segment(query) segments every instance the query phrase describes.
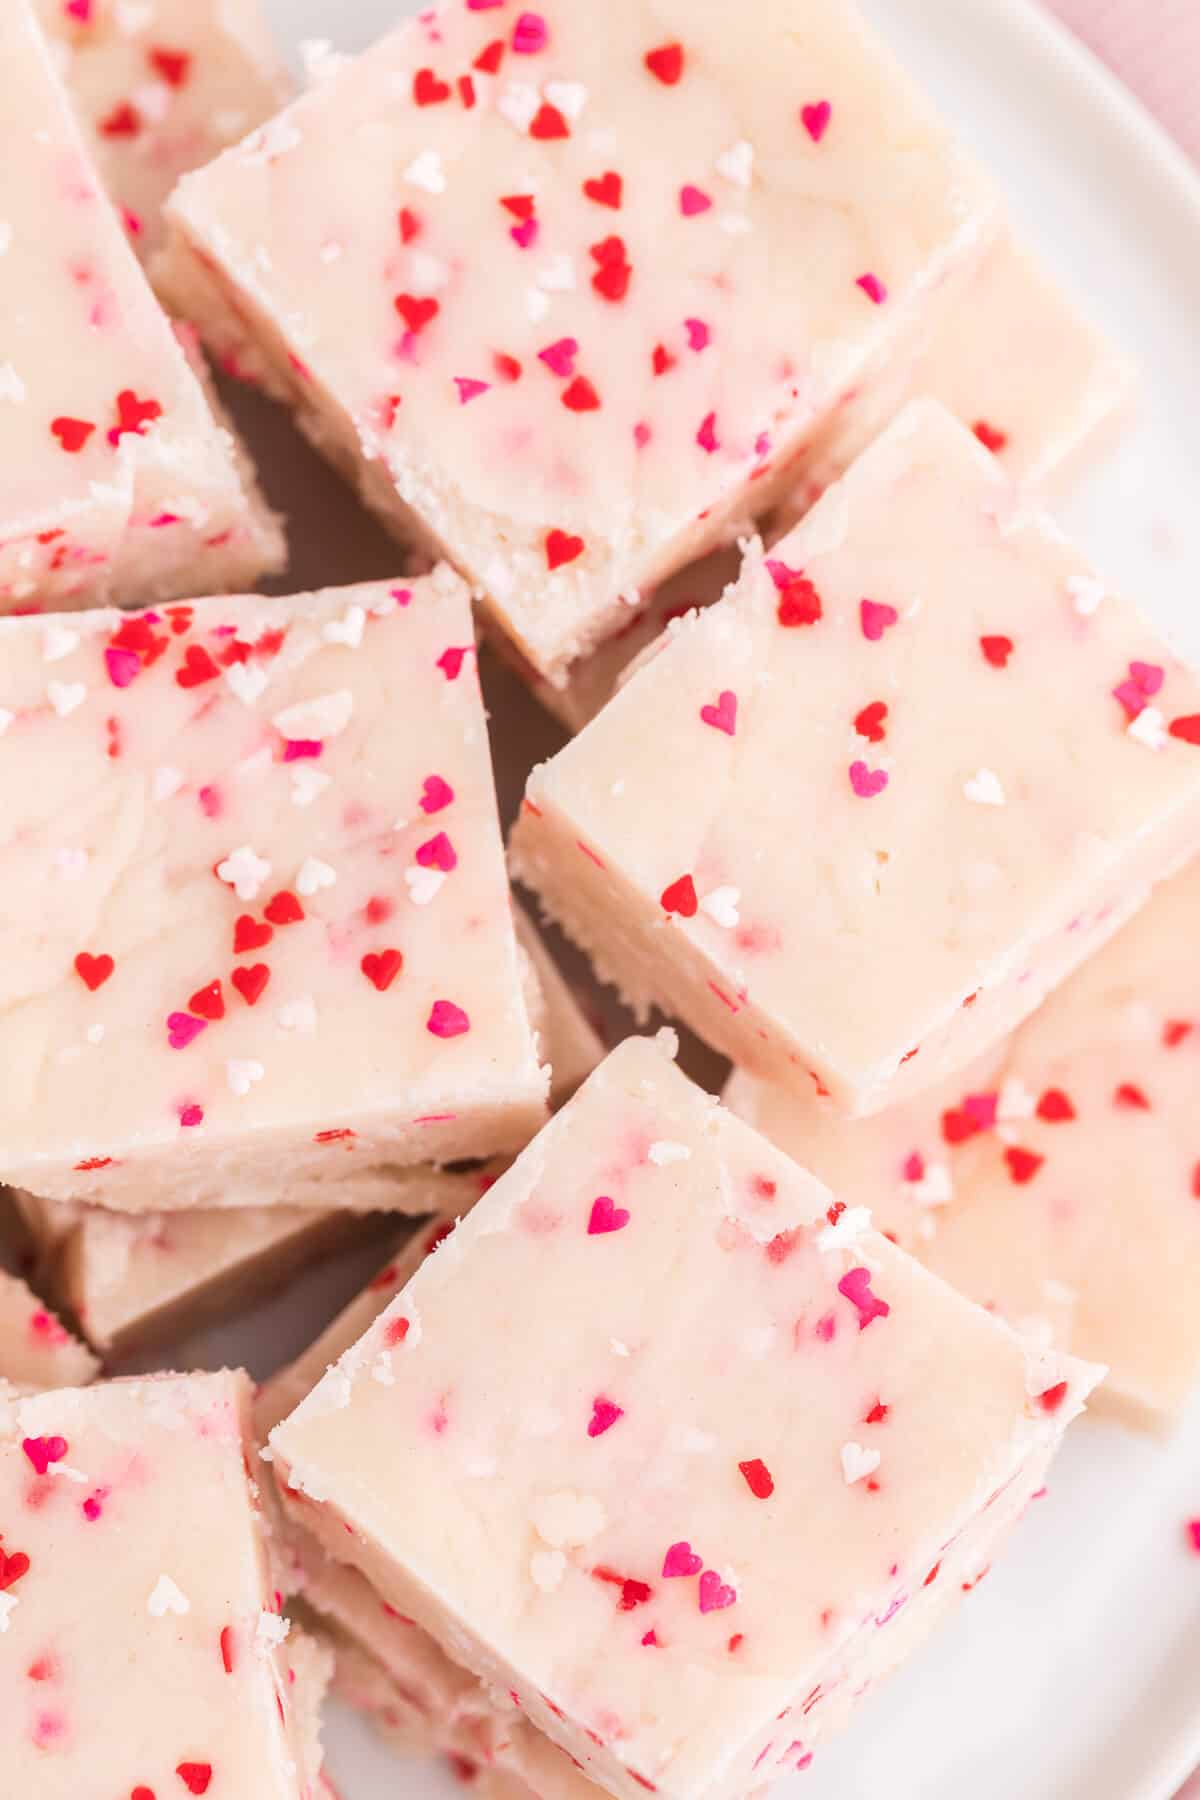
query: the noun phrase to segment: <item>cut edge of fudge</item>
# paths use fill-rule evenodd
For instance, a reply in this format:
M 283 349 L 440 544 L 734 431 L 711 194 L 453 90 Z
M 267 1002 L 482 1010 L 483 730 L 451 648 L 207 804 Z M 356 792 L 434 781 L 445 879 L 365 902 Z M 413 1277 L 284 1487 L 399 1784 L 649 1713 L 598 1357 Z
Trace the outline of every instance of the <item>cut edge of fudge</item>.
M 100 1361 L 77 1339 L 20 1277 L 0 1267 L 0 1380 L 19 1390 L 38 1391 L 51 1388 L 87 1386 L 100 1374 Z

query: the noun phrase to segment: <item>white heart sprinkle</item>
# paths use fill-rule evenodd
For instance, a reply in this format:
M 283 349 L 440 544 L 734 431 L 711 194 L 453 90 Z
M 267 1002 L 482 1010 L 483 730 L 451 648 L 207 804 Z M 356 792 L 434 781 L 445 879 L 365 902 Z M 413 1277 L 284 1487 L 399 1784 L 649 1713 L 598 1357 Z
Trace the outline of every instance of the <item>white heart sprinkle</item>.
M 162 765 L 154 773 L 152 784 L 152 794 L 155 801 L 163 801 L 172 797 L 183 787 L 185 778 L 182 771 L 172 765 Z
M 869 1208 L 861 1206 L 848 1207 L 836 1218 L 835 1222 L 824 1227 L 818 1237 L 818 1248 L 824 1252 L 853 1246 L 871 1228 L 872 1216 Z
M 865 1448 L 854 1441 L 849 1441 L 841 1447 L 840 1457 L 844 1478 L 847 1485 L 851 1485 L 875 1472 L 881 1463 L 881 1452 Z
M 410 250 L 408 262 L 407 288 L 410 292 L 422 297 L 438 293 L 445 288 L 450 278 L 451 270 L 447 264 L 425 251 Z
M 1003 1122 L 1028 1119 L 1034 1115 L 1036 1108 L 1036 1096 L 1018 1077 L 1010 1076 L 1003 1081 L 998 1095 L 996 1114 L 998 1120 Z
M 246 706 L 253 705 L 267 688 L 268 679 L 261 667 L 243 663 L 234 663 L 224 671 L 224 681 L 232 693 Z
M 568 1490 L 561 1490 L 551 1494 L 539 1496 L 534 1502 L 531 1514 L 533 1525 L 539 1537 L 553 1548 L 581 1546 L 598 1536 L 607 1523 L 607 1513 L 598 1498 Z
M 1143 746 L 1154 751 L 1161 751 L 1168 744 L 1168 733 L 1165 718 L 1160 709 L 1147 704 L 1126 726 L 1126 735 Z
M 169 1613 L 179 1616 L 183 1616 L 190 1612 L 190 1601 L 169 1575 L 161 1574 L 147 1601 L 147 1609 L 152 1616 L 160 1618 Z
M 248 903 L 255 899 L 271 872 L 271 862 L 259 857 L 250 846 L 245 845 L 236 849 L 217 866 L 216 872 L 220 880 L 233 887 L 239 899 Z
M 434 195 L 439 195 L 445 191 L 446 183 L 441 156 L 436 150 L 429 148 L 419 153 L 404 171 L 404 178 L 409 184 Z
M 27 392 L 25 384 L 11 361 L 0 365 L 0 399 L 19 405 L 25 400 Z
M 526 309 L 529 320 L 534 323 L 538 323 L 545 318 L 550 309 L 550 301 L 546 293 L 534 286 L 526 290 Z
M 264 1610 L 260 1612 L 255 1633 L 255 1648 L 265 1654 L 282 1645 L 287 1638 L 290 1628 L 290 1620 L 274 1612 Z
M 995 772 L 986 768 L 978 770 L 964 785 L 964 796 L 974 804 L 992 806 L 1002 806 L 1006 804 L 1006 796 L 1003 786 Z
M 0 737 L 2 737 L 13 722 L 16 716 L 13 712 L 7 709 L 0 708 Z
M 738 925 L 740 918 L 739 910 L 740 890 L 733 886 L 720 886 L 701 898 L 699 902 L 700 909 L 718 925 L 725 928 L 732 929 Z
M 354 697 L 350 691 L 343 689 L 300 702 L 274 715 L 272 723 L 285 739 L 310 741 L 327 739 L 339 735 L 349 723 L 354 711 Z
M 232 1093 L 239 1097 L 245 1096 L 253 1085 L 262 1080 L 265 1074 L 264 1064 L 255 1059 L 230 1059 L 226 1065 L 227 1082 Z
M 302 863 L 296 877 L 295 885 L 299 893 L 307 897 L 314 895 L 323 889 L 333 886 L 337 879 L 337 873 L 330 865 L 316 858 L 309 857 Z
M 72 654 L 79 646 L 80 638 L 78 633 L 62 626 L 55 624 L 47 627 L 43 639 L 43 657 L 46 662 L 56 662 Z
M 0 1592 L 0 1635 L 7 1633 L 12 1615 L 18 1603 L 18 1597 L 14 1594 L 6 1592 Z
M 328 620 L 322 628 L 322 636 L 326 642 L 356 648 L 360 646 L 364 633 L 366 613 L 362 605 L 352 604 L 347 609 L 340 620 Z
M 501 90 L 496 101 L 496 109 L 505 120 L 517 130 L 523 133 L 527 131 L 539 108 L 539 96 L 535 87 L 522 83 L 510 83 Z
M 665 1166 L 690 1159 L 692 1153 L 689 1145 L 669 1140 L 657 1140 L 649 1145 L 647 1153 L 649 1160 L 657 1166 Z
M 315 1003 L 311 996 L 305 995 L 281 1007 L 277 1015 L 278 1023 L 283 1030 L 309 1034 L 316 1031 L 318 1017 Z
M 47 684 L 47 696 L 54 711 L 61 718 L 67 717 L 84 703 L 88 691 L 83 683 L 68 684 L 52 681 Z
M 544 88 L 545 99 L 572 121 L 578 119 L 587 104 L 589 93 L 587 87 L 583 83 L 567 81 L 549 81 Z
M 305 762 L 292 768 L 290 772 L 293 804 L 302 807 L 308 807 L 331 783 L 331 777 L 309 763 Z
M 1069 578 L 1066 583 L 1066 589 L 1073 603 L 1074 609 L 1080 616 L 1089 616 L 1095 612 L 1106 596 L 1106 591 L 1102 582 L 1092 575 L 1080 575 Z
M 435 897 L 446 879 L 445 872 L 432 868 L 414 865 L 405 869 L 404 877 L 409 889 L 410 898 L 413 904 L 419 906 L 428 905 Z
M 926 1165 L 922 1176 L 916 1181 L 907 1183 L 910 1198 L 917 1204 L 928 1207 L 937 1207 L 949 1204 L 954 1195 L 953 1181 L 948 1167 L 945 1163 L 935 1162 Z
M 735 185 L 745 188 L 750 186 L 753 173 L 754 153 L 753 146 L 745 139 L 736 142 L 717 156 L 715 166 L 718 174 Z
M 576 286 L 576 278 L 574 266 L 569 254 L 562 252 L 557 255 L 540 270 L 536 278 L 539 287 L 548 292 L 572 292 Z
M 542 1592 L 553 1592 L 560 1586 L 568 1564 L 565 1555 L 559 1550 L 540 1550 L 533 1553 L 530 1560 L 530 1574 L 535 1586 Z

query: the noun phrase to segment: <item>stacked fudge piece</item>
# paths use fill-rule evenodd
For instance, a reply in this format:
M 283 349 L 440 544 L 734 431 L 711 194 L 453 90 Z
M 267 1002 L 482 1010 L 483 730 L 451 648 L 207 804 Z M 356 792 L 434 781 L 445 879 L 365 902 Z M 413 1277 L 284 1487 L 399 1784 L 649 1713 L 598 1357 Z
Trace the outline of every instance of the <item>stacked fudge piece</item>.
M 135 261 L 116 212 L 104 193 L 26 0 L 13 0 L 0 19 L 0 62 L 5 74 L 5 101 L 0 122 L 0 237 L 6 328 L 0 364 L 0 450 L 6 473 L 0 516 L 0 612 L 94 605 L 110 598 L 143 602 L 244 584 L 283 563 L 280 529 L 256 490 L 247 458 L 212 408 L 189 335 L 174 333 Z
M 1199 1169 L 1185 1144 L 1200 1008 L 1173 956 L 1194 911 L 1200 838 L 1200 683 L 1064 541 L 1030 496 L 1072 478 L 1127 410 L 1130 370 L 1017 242 L 990 185 L 849 5 L 750 0 L 736 26 L 718 2 L 447 0 L 356 58 L 324 57 L 311 91 L 269 118 L 287 89 L 255 8 L 80 0 L 18 0 L 0 28 L 12 88 L 0 280 L 17 299 L 11 361 L 0 369 L 0 443 L 17 473 L 0 531 L 0 603 L 0 672 L 0 839 L 6 846 L 0 1164 L 50 1290 L 107 1356 L 213 1317 L 387 1213 L 424 1219 L 350 1308 L 252 1401 L 241 1373 L 99 1382 L 94 1356 L 14 1278 L 0 1282 L 0 1689 L 18 1695 L 14 1779 L 83 1791 L 99 1765 L 116 1793 L 325 1797 L 315 1713 L 329 1677 L 401 1747 L 447 1752 L 504 1800 L 738 1800 L 810 1758 L 973 1585 L 1042 1483 L 1061 1436 L 1100 1379 L 1142 1416 L 1174 1413 L 1197 1366 L 1187 1275 L 1200 1272 Z M 273 393 L 431 572 L 274 600 L 238 592 L 281 559 L 281 538 L 206 388 L 196 331 L 221 365 Z M 509 863 L 639 1012 L 662 1006 L 737 1064 L 723 1107 L 676 1069 L 671 1033 L 605 1048 L 507 885 L 470 601 L 505 654 L 578 737 L 531 777 Z M 115 1626 L 72 1602 L 102 1565 L 129 1672 L 114 1712 L 85 1678 Z M 186 326 L 169 328 L 136 262 L 157 248 L 154 280 Z

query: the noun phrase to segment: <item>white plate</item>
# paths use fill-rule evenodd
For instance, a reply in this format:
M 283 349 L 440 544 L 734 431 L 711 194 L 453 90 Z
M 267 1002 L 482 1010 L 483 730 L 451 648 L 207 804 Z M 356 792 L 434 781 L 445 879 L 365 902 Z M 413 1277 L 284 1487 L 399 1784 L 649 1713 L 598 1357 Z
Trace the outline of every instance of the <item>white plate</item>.
M 937 1641 L 863 1709 L 856 1726 L 777 1792 L 794 1800 L 1166 1800 L 1200 1759 L 1200 1563 L 1185 1551 L 1183 1520 L 1200 1513 L 1200 1404 L 1171 1445 L 1159 1446 L 1085 1419 L 1053 1472 L 1050 1495 L 1034 1507 L 1007 1556 Z M 1068 511 L 1066 521 L 1123 589 L 1140 597 L 1183 648 L 1200 656 L 1200 186 L 1184 160 L 1099 66 L 1024 0 L 869 0 L 869 7 L 908 62 L 959 120 L 1011 194 L 1016 214 L 1071 286 L 1145 364 L 1145 418 L 1121 455 Z M 292 586 L 390 573 L 394 552 L 280 426 L 269 426 L 276 497 L 302 503 Z M 305 1341 L 357 1278 L 345 1266 L 311 1280 L 240 1326 L 187 1347 L 203 1359 L 244 1358 L 262 1374 Z M 347 1800 L 413 1800 L 454 1790 L 451 1779 L 429 1765 L 399 1762 L 354 1718 L 332 1707 L 327 1732 L 330 1772 Z M 408 8 L 385 0 L 268 0 L 282 35 L 296 51 L 304 38 L 329 38 L 337 48 L 360 48 Z M 547 748 L 555 735 L 513 685 L 497 691 L 510 741 Z M 500 771 L 510 799 L 525 770 Z

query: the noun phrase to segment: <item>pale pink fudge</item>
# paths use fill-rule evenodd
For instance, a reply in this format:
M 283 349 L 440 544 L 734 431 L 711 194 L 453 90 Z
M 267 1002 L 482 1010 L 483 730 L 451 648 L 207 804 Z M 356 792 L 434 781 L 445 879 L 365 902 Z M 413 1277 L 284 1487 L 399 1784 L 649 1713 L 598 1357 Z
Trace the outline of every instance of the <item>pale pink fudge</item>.
M 847 4 L 752 0 L 737 13 L 680 0 L 607 0 L 599 33 L 593 9 L 555 0 L 529 10 L 448 0 L 337 70 L 239 148 L 182 181 L 167 210 L 173 239 L 158 277 L 227 363 L 265 378 L 389 524 L 454 560 L 482 593 L 488 612 L 540 672 L 560 682 L 569 663 L 614 629 L 643 593 L 714 543 L 748 504 L 765 510 L 780 466 L 917 326 L 933 288 L 966 275 L 998 226 L 996 199 L 948 130 Z
M 290 85 L 259 0 L 109 0 L 34 0 L 41 27 L 56 44 L 61 71 L 111 197 L 117 203 L 132 244 L 142 258 L 159 248 L 162 237 L 161 210 L 180 176 L 208 162 L 270 116 L 289 96 Z
M 937 400 L 973 431 L 1013 478 L 1041 490 L 1063 491 L 1115 440 L 1131 412 L 1136 382 L 1132 363 L 1076 305 L 1031 253 L 1006 232 L 992 246 L 964 292 L 950 289 L 928 315 L 925 330 L 908 355 L 897 355 L 843 419 L 835 419 L 822 440 L 798 460 L 799 478 L 780 506 L 778 524 L 795 522 L 912 398 L 924 395 Z
M 550 1096 L 553 1104 L 562 1104 L 602 1059 L 606 1050 L 597 1028 L 585 1010 L 582 1001 L 559 968 L 529 916 L 519 904 L 514 904 L 514 926 L 520 952 L 526 959 L 531 978 L 529 1012 L 542 1053 L 550 1064 Z
M 20 1398 L 0 1393 L 0 1689 L 4 1694 L 6 1789 L 15 1795 L 248 1796 L 261 1800 L 308 1800 L 316 1788 L 315 1737 L 304 1682 L 325 1674 L 323 1657 L 293 1659 L 269 1588 L 254 1487 L 246 1471 L 249 1384 L 243 1374 L 161 1376 Z
M 29 897 L 0 928 L 6 979 L 0 1015 L 0 1172 L 12 1183 L 49 1198 L 90 1200 L 133 1211 L 260 1202 L 336 1206 L 343 1191 L 384 1206 L 395 1168 L 519 1149 L 542 1121 L 545 1087 L 522 994 L 465 586 L 445 568 L 427 578 L 288 598 L 224 597 L 134 617 L 109 612 L 0 622 L 0 820 L 10 892 Z
M 1200 848 L 1200 685 L 1134 607 L 1106 594 L 1080 555 L 1020 493 L 972 435 L 934 402 L 915 402 L 768 556 L 752 547 L 737 589 L 719 604 L 679 622 L 581 735 L 532 775 L 512 844 L 511 867 L 639 1010 L 656 1001 L 750 1071 L 808 1096 L 828 1091 L 844 1112 L 869 1112 L 941 1079 L 1005 1034 L 1145 900 L 1153 885 Z
M 84 1386 L 96 1377 L 99 1365 L 88 1349 L 78 1341 L 19 1277 L 0 1268 L 0 1380 L 23 1390 Z
M 727 1091 L 730 1105 L 844 1196 L 873 1208 L 875 1222 L 961 1290 L 1053 1343 L 1110 1366 L 1099 1396 L 1149 1424 L 1172 1421 L 1200 1380 L 1200 1137 L 1195 1128 L 1200 1077 L 1200 973 L 1193 950 L 1200 913 L 1200 864 L 1158 889 L 1146 908 L 1059 989 L 1008 1041 L 952 1081 L 872 1120 L 849 1122 L 798 1107 L 784 1093 L 736 1073 Z
M 0 611 L 94 605 L 115 597 L 128 604 L 242 585 L 283 564 L 282 534 L 255 491 L 248 463 L 228 431 L 213 416 L 200 381 L 140 270 L 92 164 L 26 0 L 13 0 L 0 11 L 0 62 L 5 72 L 5 100 L 0 128 L 0 289 L 7 327 L 0 351 L 0 458 L 6 473 L 0 512 Z
M 243 1204 L 135 1214 L 69 1201 L 49 1201 L 19 1191 L 14 1198 L 40 1251 L 45 1282 L 77 1318 L 90 1342 L 103 1351 L 124 1353 L 242 1309 L 267 1289 L 277 1289 L 305 1266 L 375 1225 L 342 1208 L 272 1204 Z M 452 1218 L 468 1210 L 479 1192 L 479 1177 L 471 1173 L 421 1168 L 393 1172 L 386 1194 L 394 1210 L 420 1215 L 431 1212 Z
M 852 1709 L 853 1699 L 945 1609 L 939 1564 L 986 1560 L 1015 1510 L 1039 1487 L 1059 1435 L 1100 1372 L 1035 1350 L 869 1230 L 815 1180 L 681 1076 L 663 1044 L 631 1038 L 609 1057 L 270 1440 L 277 1475 L 331 1553 L 355 1563 L 390 1604 L 425 1627 L 454 1659 L 517 1700 L 524 1714 L 610 1791 L 633 1800 L 649 1785 L 669 1796 L 734 1795 L 798 1762 Z

